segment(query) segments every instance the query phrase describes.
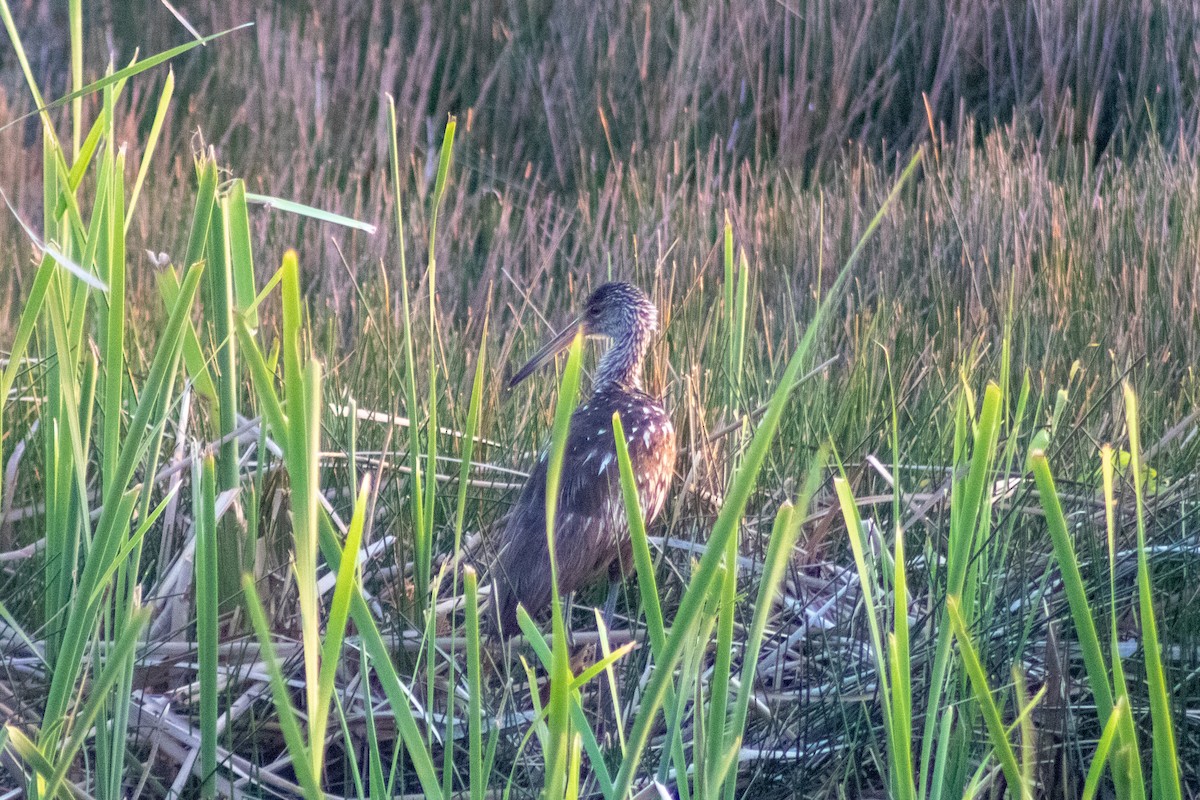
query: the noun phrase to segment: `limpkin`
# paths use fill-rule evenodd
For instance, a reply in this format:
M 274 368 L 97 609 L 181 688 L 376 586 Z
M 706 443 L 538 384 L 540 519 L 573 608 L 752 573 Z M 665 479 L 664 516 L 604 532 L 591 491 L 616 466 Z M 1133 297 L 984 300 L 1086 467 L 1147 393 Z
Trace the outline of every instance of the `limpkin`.
M 586 336 L 610 339 L 611 344 L 597 364 L 589 397 L 577 407 L 571 419 L 563 464 L 555 531 L 560 595 L 565 597 L 607 575 L 611 582 L 604 617 L 611 622 L 620 583 L 633 571 L 631 544 L 621 490 L 612 423 L 613 412 L 620 413 L 638 490 L 640 505 L 647 524 L 661 512 L 673 472 L 676 450 L 674 428 L 660 400 L 644 393 L 642 375 L 645 354 L 658 328 L 657 309 L 643 291 L 627 283 L 606 283 L 590 294 L 583 313 L 543 347 L 509 380 L 511 389 L 568 346 L 580 330 Z M 551 576 L 545 517 L 548 450 L 541 453 L 503 529 L 493 570 L 496 622 L 504 639 L 518 633 L 517 608 L 520 603 L 533 616 L 551 605 Z

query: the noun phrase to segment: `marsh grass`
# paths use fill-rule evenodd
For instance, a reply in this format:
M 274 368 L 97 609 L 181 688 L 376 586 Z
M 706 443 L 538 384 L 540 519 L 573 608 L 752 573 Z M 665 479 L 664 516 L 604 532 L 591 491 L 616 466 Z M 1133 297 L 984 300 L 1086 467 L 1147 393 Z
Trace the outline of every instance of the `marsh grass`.
M 630 122 L 604 110 L 608 171 L 582 167 L 557 120 L 543 151 L 514 135 L 507 143 L 556 177 L 494 178 L 482 157 L 502 129 L 467 115 L 418 140 L 412 89 L 346 111 L 374 122 L 376 167 L 314 192 L 326 144 L 294 148 L 264 124 L 249 142 L 227 132 L 179 157 L 178 83 L 204 98 L 205 72 L 183 73 L 201 41 L 169 50 L 181 72 L 155 75 L 156 56 L 87 76 L 82 4 L 70 3 L 70 92 L 47 108 L 7 1 L 0 9 L 35 110 L 38 204 L 13 180 L 17 212 L 41 217 L 0 246 L 36 258 L 12 277 L 14 322 L 0 384 L 3 478 L 0 488 L 0 643 L 6 782 L 40 796 L 346 795 L 502 795 L 731 797 L 740 792 L 946 796 L 1178 796 L 1195 785 L 1196 612 L 1196 378 L 1200 183 L 1194 150 L 1124 128 L 1130 158 L 1096 160 L 1098 133 L 1072 148 L 1066 106 L 1034 137 L 1017 122 L 978 140 L 964 117 L 947 138 L 942 97 L 905 129 L 884 93 L 863 95 L 874 115 L 843 109 L 799 149 L 812 181 L 762 148 L 795 146 L 803 114 L 769 135 L 761 125 L 776 109 L 754 108 L 753 155 L 695 134 L 719 123 L 730 77 L 717 75 L 706 115 L 690 115 L 686 158 L 623 149 Z M 667 395 L 682 445 L 676 489 L 662 520 L 648 530 L 638 515 L 627 456 L 619 458 L 638 571 L 611 632 L 598 625 L 584 597 L 569 621 L 558 597 L 549 630 L 523 615 L 524 643 L 502 650 L 482 636 L 491 532 L 533 452 L 548 439 L 557 455 L 588 363 L 578 343 L 562 372 L 529 393 L 502 395 L 503 372 L 596 280 L 611 273 L 646 285 L 663 311 L 664 335 L 652 350 L 648 383 Z M 842 146 L 847 131 L 898 130 L 917 155 L 903 162 Z M 238 30 L 203 44 L 231 60 L 205 70 L 236 75 L 247 49 Z M 729 43 L 725 19 L 708 17 L 684 44 Z M 1155 113 L 1170 114 L 1190 94 L 1184 74 Z M 643 48 L 643 88 L 663 69 Z M 853 58 L 844 75 L 875 75 Z

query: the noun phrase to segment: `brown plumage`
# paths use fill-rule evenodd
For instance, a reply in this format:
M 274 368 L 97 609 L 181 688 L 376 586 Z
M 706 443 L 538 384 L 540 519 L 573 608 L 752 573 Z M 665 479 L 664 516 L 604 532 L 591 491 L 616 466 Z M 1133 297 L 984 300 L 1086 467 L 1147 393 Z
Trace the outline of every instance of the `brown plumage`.
M 572 415 L 564 459 L 555 531 L 560 593 L 565 596 L 608 575 L 611 585 L 605 616 L 611 616 L 618 583 L 633 571 L 629 533 L 622 496 L 611 420 L 614 412 L 620 413 L 644 517 L 649 523 L 661 511 L 672 476 L 676 450 L 674 429 L 660 401 L 642 391 L 642 369 L 645 353 L 657 328 L 657 310 L 642 291 L 625 283 L 607 283 L 590 295 L 584 313 L 537 353 L 509 382 L 514 386 L 568 345 L 578 331 L 613 341 L 598 364 L 590 396 Z M 533 616 L 551 604 L 551 579 L 545 516 L 547 452 L 541 453 L 502 532 L 492 573 L 497 623 L 504 638 L 518 633 L 516 610 L 519 603 Z

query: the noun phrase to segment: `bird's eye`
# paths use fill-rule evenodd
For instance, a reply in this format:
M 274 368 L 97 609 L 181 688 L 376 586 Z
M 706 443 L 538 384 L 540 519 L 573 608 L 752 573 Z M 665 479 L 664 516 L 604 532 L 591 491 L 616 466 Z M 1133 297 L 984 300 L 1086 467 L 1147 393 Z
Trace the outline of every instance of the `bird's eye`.
M 594 319 L 599 316 L 599 308 L 595 306 L 588 306 L 586 313 L 589 318 Z

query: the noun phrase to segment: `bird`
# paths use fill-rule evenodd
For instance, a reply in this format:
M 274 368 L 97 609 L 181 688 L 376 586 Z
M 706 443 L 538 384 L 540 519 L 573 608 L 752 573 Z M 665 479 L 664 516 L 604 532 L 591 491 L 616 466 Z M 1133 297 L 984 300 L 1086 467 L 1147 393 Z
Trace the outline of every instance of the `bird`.
M 569 346 L 578 333 L 611 342 L 596 365 L 590 392 L 571 417 L 562 467 L 555 531 L 559 594 L 566 597 L 607 575 L 610 585 L 603 618 L 610 624 L 620 585 L 633 571 L 632 547 L 620 481 L 612 417 L 619 413 L 637 486 L 640 507 L 647 525 L 661 513 L 673 476 L 676 451 L 675 429 L 661 399 L 647 394 L 643 386 L 643 366 L 647 350 L 658 331 L 658 311 L 644 291 L 628 283 L 610 282 L 599 286 L 587 299 L 582 313 L 547 343 L 511 378 L 509 388 L 515 387 Z M 551 605 L 551 574 L 545 514 L 549 448 L 542 451 L 502 529 L 492 571 L 495 623 L 503 640 L 518 633 L 517 608 L 520 603 L 532 617 Z

